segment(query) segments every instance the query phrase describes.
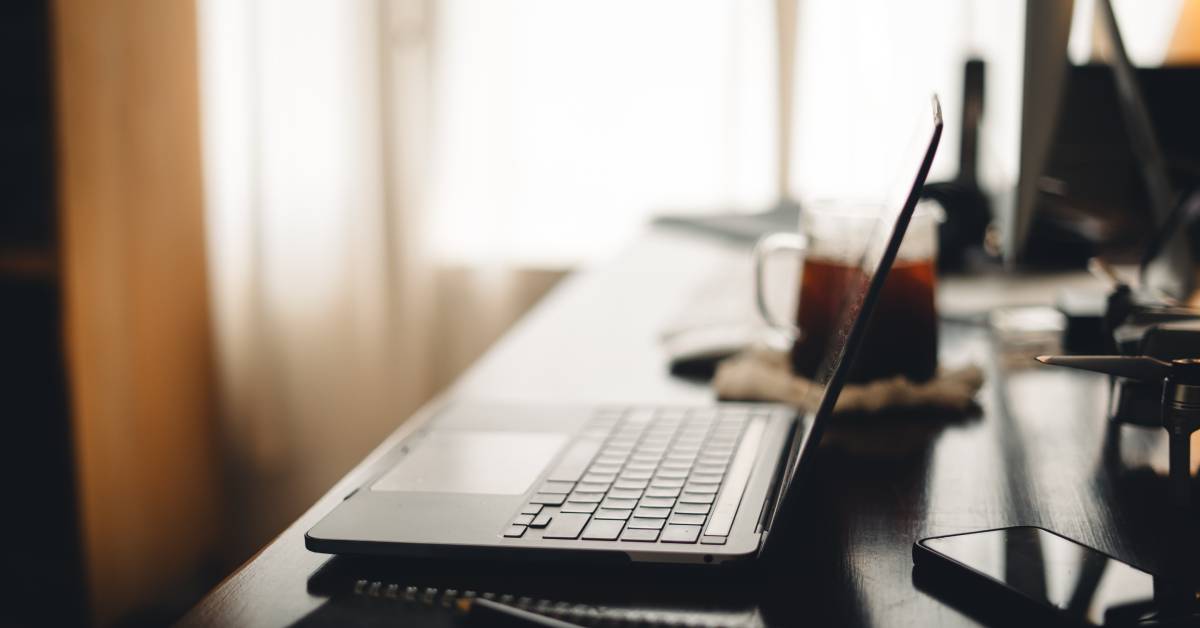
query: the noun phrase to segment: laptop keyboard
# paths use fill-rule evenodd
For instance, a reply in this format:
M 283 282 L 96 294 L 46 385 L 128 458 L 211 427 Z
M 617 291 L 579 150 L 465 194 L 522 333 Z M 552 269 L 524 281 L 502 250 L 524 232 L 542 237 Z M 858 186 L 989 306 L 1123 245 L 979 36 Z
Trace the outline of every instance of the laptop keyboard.
M 599 541 L 625 541 L 634 543 L 725 544 L 750 474 L 769 412 L 741 406 L 716 409 L 637 408 L 600 410 L 547 474 L 535 494 L 503 531 L 504 537 Z

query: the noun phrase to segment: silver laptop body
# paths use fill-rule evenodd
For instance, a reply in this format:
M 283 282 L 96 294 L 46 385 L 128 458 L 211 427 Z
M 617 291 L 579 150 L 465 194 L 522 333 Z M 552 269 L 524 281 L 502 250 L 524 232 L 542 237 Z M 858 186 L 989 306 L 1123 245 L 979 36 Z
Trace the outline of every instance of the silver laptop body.
M 386 454 L 380 472 L 346 498 L 305 535 L 307 548 L 324 553 L 511 559 L 574 559 L 598 561 L 713 564 L 756 557 L 762 552 L 779 515 L 797 508 L 797 483 L 827 424 L 878 294 L 912 216 L 939 142 L 942 128 L 940 106 L 934 96 L 931 112 L 922 116 L 916 142 L 899 176 L 902 183 L 880 216 L 869 241 L 863 242 L 862 276 L 844 305 L 838 342 L 831 342 L 816 379 L 815 411 L 799 414 L 783 405 L 752 403 L 720 403 L 698 407 L 512 405 L 472 400 L 450 402 L 420 429 Z

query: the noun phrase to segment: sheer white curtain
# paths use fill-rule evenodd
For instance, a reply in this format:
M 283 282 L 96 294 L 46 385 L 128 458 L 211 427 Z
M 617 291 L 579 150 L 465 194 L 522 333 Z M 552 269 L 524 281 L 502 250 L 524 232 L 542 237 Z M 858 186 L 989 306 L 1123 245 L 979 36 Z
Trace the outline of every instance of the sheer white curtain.
M 628 239 L 651 211 L 694 211 L 763 208 L 774 200 L 774 0 L 653 0 L 442 0 L 435 3 L 434 58 L 434 168 L 430 192 L 430 244 L 443 259 L 569 265 L 602 257 Z
M 252 534 L 261 535 L 287 522 L 433 391 L 429 356 L 433 343 L 423 341 L 431 316 L 430 273 L 411 234 L 420 231 L 414 207 L 419 190 L 420 161 L 411 154 L 421 148 L 420 104 L 426 98 L 422 40 L 425 34 L 420 4 L 313 0 L 200 0 L 199 8 L 205 165 L 210 267 L 219 372 L 234 488 L 245 492 Z M 388 44 L 392 33 L 403 31 L 415 46 L 397 49 Z M 404 136 L 406 150 L 397 150 L 397 139 Z

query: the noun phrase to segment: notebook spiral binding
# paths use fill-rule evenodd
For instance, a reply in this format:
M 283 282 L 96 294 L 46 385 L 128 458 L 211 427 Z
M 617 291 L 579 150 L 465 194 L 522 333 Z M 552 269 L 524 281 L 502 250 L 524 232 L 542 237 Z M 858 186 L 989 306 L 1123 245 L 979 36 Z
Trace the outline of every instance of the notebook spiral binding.
M 395 600 L 407 604 L 432 609 L 439 608 L 462 614 L 468 612 L 471 600 L 478 597 L 569 622 L 588 625 L 622 626 L 626 625 L 719 627 L 734 626 L 755 627 L 764 625 L 757 611 L 731 613 L 727 612 L 689 612 L 685 611 L 619 608 L 548 600 L 510 594 L 446 588 L 409 586 L 358 578 L 352 592 L 357 596 Z

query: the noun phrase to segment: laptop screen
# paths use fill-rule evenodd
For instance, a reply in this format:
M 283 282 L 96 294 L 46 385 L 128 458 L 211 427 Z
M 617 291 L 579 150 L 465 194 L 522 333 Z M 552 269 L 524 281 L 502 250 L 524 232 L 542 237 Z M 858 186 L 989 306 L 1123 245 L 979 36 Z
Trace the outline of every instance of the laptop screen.
M 781 500 L 771 519 L 782 509 L 801 464 L 817 445 L 854 359 L 879 292 L 895 257 L 914 211 L 940 139 L 942 124 L 940 105 L 935 95 L 931 104 L 932 111 L 922 112 L 915 134 L 896 169 L 888 175 L 896 182 L 890 188 L 872 225 L 862 232 L 862 239 L 849 259 L 856 259 L 855 272 L 847 273 L 840 313 L 826 343 L 824 354 L 815 373 L 811 399 L 807 407 L 816 409 L 799 418 L 788 455 L 788 463 L 781 484 Z

